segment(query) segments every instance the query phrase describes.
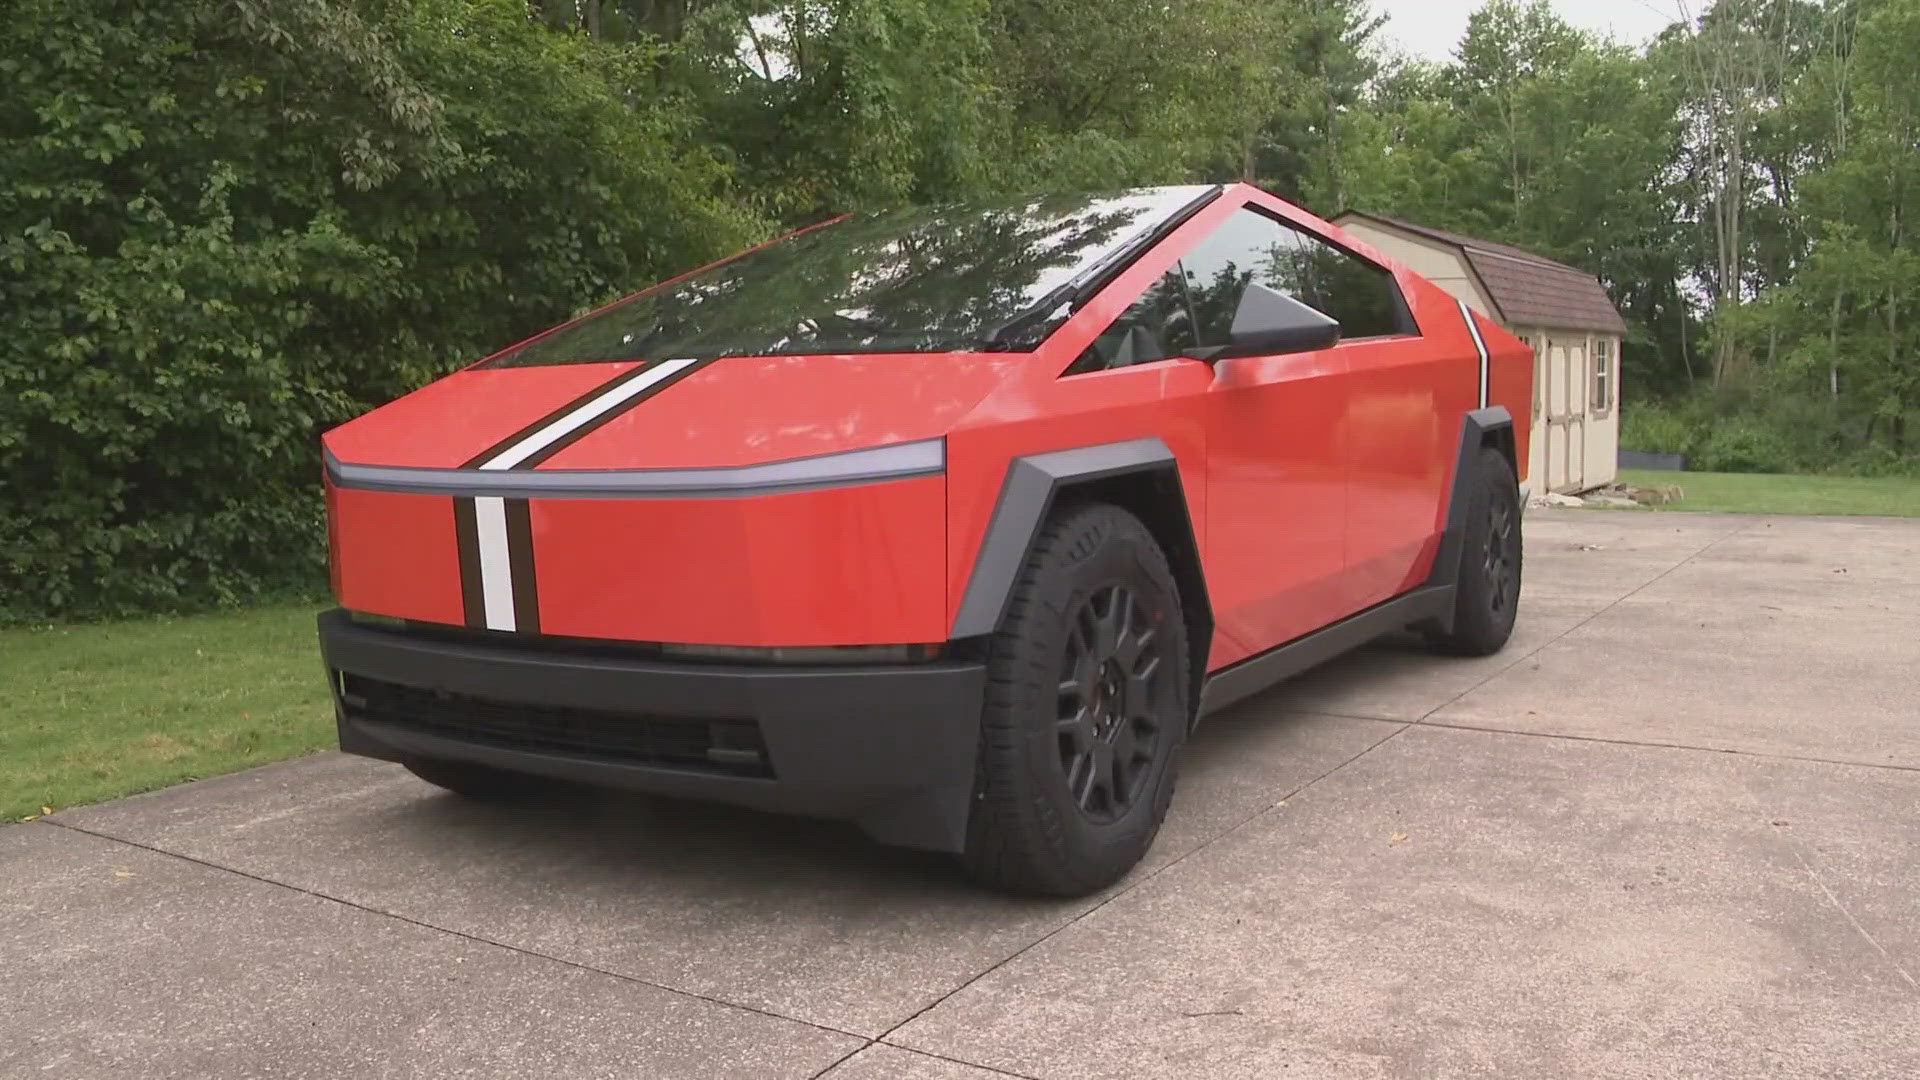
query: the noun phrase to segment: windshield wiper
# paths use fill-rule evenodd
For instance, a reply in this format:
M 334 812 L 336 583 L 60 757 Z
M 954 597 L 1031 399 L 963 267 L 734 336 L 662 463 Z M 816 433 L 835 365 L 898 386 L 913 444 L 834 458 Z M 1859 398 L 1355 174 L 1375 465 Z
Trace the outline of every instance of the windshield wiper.
M 1051 291 L 1024 312 L 980 337 L 975 344 L 985 352 L 1013 351 L 1019 343 L 1017 335 L 1044 321 L 1063 306 L 1067 307 L 1069 316 L 1076 312 L 1135 262 L 1219 197 L 1225 187 L 1216 184 L 1160 223 L 1116 250 L 1061 286 Z

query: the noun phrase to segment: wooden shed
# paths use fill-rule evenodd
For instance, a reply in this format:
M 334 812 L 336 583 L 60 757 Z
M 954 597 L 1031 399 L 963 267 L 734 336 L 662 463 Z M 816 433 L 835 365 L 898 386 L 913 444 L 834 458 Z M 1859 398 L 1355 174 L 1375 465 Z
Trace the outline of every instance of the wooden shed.
M 1337 225 L 1407 265 L 1480 312 L 1497 321 L 1534 347 L 1536 368 L 1531 459 L 1523 482 L 1534 492 L 1579 493 L 1609 484 L 1616 479 L 1619 438 L 1619 357 L 1627 326 L 1599 280 L 1593 275 L 1520 249 L 1380 216 L 1350 211 L 1334 219 Z

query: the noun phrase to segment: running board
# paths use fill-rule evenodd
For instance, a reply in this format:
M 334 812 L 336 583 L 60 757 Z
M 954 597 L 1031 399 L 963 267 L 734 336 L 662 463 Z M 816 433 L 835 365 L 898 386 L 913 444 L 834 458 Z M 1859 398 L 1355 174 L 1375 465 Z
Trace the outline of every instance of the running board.
M 1245 700 L 1285 680 L 1380 637 L 1427 620 L 1450 620 L 1453 611 L 1456 588 L 1450 584 L 1424 586 L 1317 631 L 1210 675 L 1203 688 L 1199 713 L 1203 717 Z

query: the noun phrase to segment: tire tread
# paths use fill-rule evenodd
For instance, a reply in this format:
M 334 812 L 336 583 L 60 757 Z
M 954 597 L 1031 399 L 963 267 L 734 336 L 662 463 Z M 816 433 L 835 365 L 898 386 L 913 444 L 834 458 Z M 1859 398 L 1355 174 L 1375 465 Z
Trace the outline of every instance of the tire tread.
M 1037 681 L 1042 686 L 1058 678 L 1051 659 L 1028 629 L 1035 619 L 1067 619 L 1069 611 L 1050 610 L 1042 590 L 1048 576 L 1070 571 L 1115 538 L 1130 542 L 1150 576 L 1165 584 L 1175 604 L 1168 622 L 1182 620 L 1175 581 L 1165 556 L 1144 524 L 1122 508 L 1102 503 L 1087 503 L 1059 510 L 1041 530 L 1015 582 L 1001 628 L 991 637 L 976 786 L 963 862 L 976 879 L 1007 892 L 1071 897 L 1097 890 L 1119 876 L 1108 867 L 1069 867 L 1058 858 L 1066 822 L 1029 788 L 1022 745 L 1027 736 L 1020 713 L 1022 690 Z M 1156 792 L 1141 851 L 1157 832 L 1171 803 L 1171 777 Z M 1183 701 L 1188 662 L 1184 643 L 1168 658 L 1179 665 Z M 1168 752 L 1177 757 L 1177 745 Z

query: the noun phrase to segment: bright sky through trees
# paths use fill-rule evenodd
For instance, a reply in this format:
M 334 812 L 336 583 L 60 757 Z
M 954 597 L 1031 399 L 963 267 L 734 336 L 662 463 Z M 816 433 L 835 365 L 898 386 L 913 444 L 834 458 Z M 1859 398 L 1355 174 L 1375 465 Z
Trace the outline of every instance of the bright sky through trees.
M 1484 0 L 1374 0 L 1375 10 L 1391 17 L 1386 33 L 1387 44 L 1435 61 L 1448 60 L 1464 34 L 1469 16 L 1483 4 Z M 1575 26 L 1608 34 L 1632 44 L 1641 43 L 1680 18 L 1681 0 L 1554 0 L 1553 6 L 1560 16 Z M 1697 11 L 1703 4 L 1693 1 L 1686 8 Z

